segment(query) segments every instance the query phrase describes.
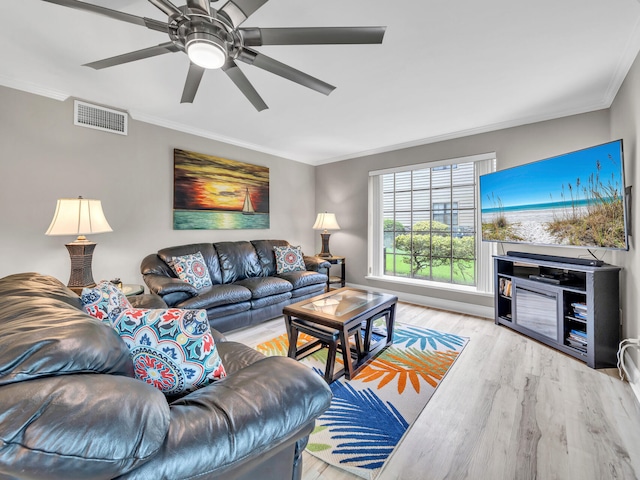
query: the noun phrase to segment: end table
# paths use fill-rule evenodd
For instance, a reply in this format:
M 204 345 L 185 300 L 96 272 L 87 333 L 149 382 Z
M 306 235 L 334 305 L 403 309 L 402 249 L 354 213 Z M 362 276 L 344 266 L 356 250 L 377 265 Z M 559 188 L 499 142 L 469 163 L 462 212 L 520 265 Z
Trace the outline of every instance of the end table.
M 144 287 L 143 285 L 135 284 L 123 284 L 121 289 L 122 291 L 127 297 L 139 295 L 144 293 Z
M 326 290 L 329 291 L 332 284 L 340 284 L 340 287 L 345 287 L 346 281 L 346 274 L 345 270 L 346 264 L 346 258 L 343 256 L 333 256 L 329 257 L 319 257 L 333 265 L 340 265 L 340 276 L 335 276 L 331 275 L 330 267 L 327 272 L 328 278 Z

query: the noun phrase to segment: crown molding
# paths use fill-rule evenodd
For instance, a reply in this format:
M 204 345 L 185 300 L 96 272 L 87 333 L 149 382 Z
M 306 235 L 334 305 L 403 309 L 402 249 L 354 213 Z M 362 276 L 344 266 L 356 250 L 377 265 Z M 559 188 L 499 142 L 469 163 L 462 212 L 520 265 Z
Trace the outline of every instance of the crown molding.
M 6 87 L 23 91 L 37 95 L 43 96 L 60 101 L 65 101 L 70 97 L 69 93 L 57 91 L 31 82 L 27 82 L 15 79 L 4 75 L 0 75 L 0 84 Z
M 596 111 L 609 108 L 614 98 L 610 100 L 607 99 L 593 104 L 589 106 L 565 110 L 551 114 L 543 115 L 538 115 L 516 119 L 448 133 L 431 137 L 427 137 L 406 142 L 386 146 L 375 149 L 354 153 L 339 157 L 330 158 L 311 163 L 316 166 L 368 156 L 385 153 L 439 142 L 507 129 L 577 115 Z
M 174 122 L 137 111 L 128 111 L 129 115 L 135 120 L 251 150 L 289 160 L 316 166 L 385 153 L 485 133 L 581 114 L 608 108 L 610 107 L 634 60 L 633 55 L 633 41 L 629 41 L 625 54 L 625 60 L 620 62 L 618 67 L 613 75 L 607 92 L 601 101 L 589 106 L 556 112 L 552 114 L 531 116 L 493 124 L 448 133 L 385 146 L 369 150 L 356 152 L 338 157 L 316 160 L 302 159 L 283 151 L 267 148 L 263 146 L 186 125 L 178 122 Z M 69 93 L 51 89 L 29 82 L 20 81 L 0 74 L 0 85 L 61 101 L 65 101 L 71 97 Z M 636 28 L 634 37 L 640 42 L 640 28 Z
M 640 18 L 638 18 L 626 43 L 617 65 L 611 76 L 609 84 L 602 101 L 607 104 L 607 108 L 611 106 L 616 96 L 638 55 L 638 45 L 640 45 Z
M 197 136 L 224 143 L 282 158 L 295 161 L 300 161 L 297 159 L 288 157 L 283 152 L 263 147 L 259 145 L 241 141 L 235 138 L 229 137 L 205 130 L 192 127 L 178 122 L 174 122 L 137 111 L 129 111 L 129 115 L 135 120 Z

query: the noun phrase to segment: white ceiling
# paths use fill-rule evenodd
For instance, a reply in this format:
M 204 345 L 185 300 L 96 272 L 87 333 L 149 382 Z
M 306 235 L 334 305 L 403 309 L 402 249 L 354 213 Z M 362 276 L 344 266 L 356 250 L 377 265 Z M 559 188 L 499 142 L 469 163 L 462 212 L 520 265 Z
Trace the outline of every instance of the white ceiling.
M 189 63 L 184 53 L 174 53 L 97 71 L 80 65 L 168 41 L 167 35 L 105 17 L 36 0 L 1 0 L 0 84 L 61 99 L 73 97 L 129 112 L 134 119 L 157 124 L 314 165 L 466 135 L 601 109 L 609 107 L 640 48 L 640 3 L 636 0 L 393 0 L 270 0 L 244 23 L 242 27 L 337 26 L 387 25 L 383 45 L 282 46 L 258 47 L 259 51 L 338 87 L 328 97 L 249 65 L 237 62 L 270 108 L 258 113 L 222 71 L 207 71 L 193 104 L 179 104 Z M 167 21 L 161 12 L 146 0 L 90 0 L 99 5 L 137 15 Z M 226 1 L 220 0 L 211 4 L 219 9 Z

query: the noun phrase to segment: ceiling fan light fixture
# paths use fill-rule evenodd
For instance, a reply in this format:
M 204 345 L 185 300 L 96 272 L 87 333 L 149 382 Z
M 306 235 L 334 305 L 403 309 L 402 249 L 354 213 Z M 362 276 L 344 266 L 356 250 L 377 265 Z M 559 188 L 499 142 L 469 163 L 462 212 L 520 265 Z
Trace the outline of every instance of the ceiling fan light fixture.
M 186 48 L 187 54 L 191 62 L 205 69 L 216 69 L 220 68 L 226 63 L 227 57 L 227 52 L 222 40 L 215 36 L 206 33 L 196 32 L 188 36 L 186 44 Z

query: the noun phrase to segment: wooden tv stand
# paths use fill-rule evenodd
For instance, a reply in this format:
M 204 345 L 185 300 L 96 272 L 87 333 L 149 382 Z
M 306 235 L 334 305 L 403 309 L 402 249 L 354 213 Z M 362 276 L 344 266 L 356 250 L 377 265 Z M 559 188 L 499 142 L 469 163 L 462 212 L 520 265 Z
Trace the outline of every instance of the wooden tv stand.
M 620 267 L 607 264 L 598 267 L 509 256 L 494 256 L 495 324 L 506 326 L 585 362 L 591 368 L 615 367 L 620 336 L 619 277 Z

